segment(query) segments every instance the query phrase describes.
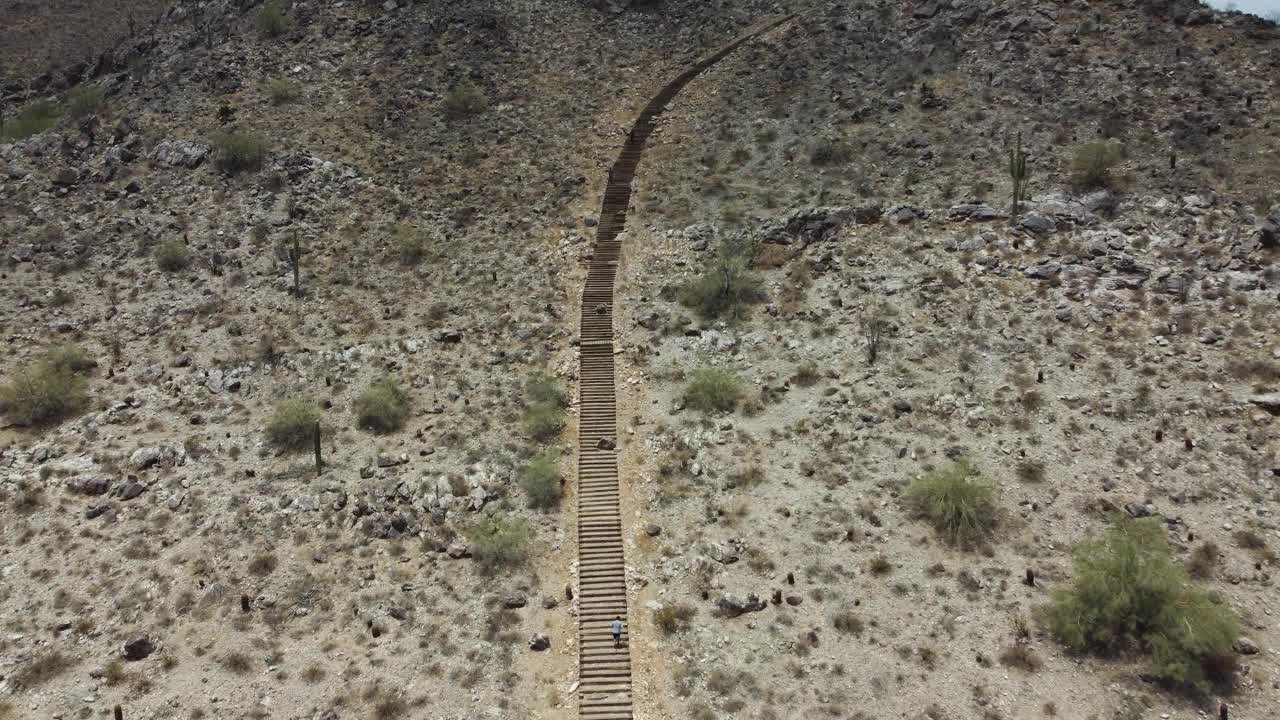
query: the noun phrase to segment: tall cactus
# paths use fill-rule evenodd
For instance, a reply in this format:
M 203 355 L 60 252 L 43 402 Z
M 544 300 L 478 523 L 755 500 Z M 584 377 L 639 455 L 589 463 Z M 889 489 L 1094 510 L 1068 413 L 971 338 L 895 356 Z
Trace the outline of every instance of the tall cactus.
M 299 239 L 296 231 L 293 235 L 293 241 L 292 246 L 288 252 L 289 258 L 292 266 L 293 282 L 293 290 L 295 297 L 301 297 L 300 278 L 300 267 L 302 254 Z
M 1017 216 L 1021 202 L 1025 200 L 1027 188 L 1028 176 L 1026 153 L 1022 150 L 1021 133 L 1017 135 L 1016 145 L 1009 150 L 1009 172 L 1012 182 L 1012 204 L 1011 215 Z

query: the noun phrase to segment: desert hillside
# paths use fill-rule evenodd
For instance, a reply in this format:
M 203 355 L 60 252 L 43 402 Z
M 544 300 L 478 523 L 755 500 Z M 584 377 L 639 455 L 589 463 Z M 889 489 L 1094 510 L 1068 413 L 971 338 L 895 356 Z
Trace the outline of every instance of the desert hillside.
M 721 0 L 238 0 L 0 3 L 0 423 L 0 720 L 48 718 L 363 720 L 577 718 L 591 675 L 580 663 L 582 451 L 617 451 L 629 686 L 613 718 L 1123 719 L 1280 715 L 1280 629 L 1275 582 L 1280 520 L 1280 27 L 1255 17 L 1180 0 L 1132 2 Z M 617 438 L 579 449 L 587 317 L 611 312 Z M 599 259 L 602 198 L 622 181 L 630 187 L 611 307 L 582 295 Z M 725 54 L 673 97 L 641 144 L 628 130 L 662 86 L 731 41 L 786 17 Z M 644 145 L 635 179 L 614 177 L 615 159 Z

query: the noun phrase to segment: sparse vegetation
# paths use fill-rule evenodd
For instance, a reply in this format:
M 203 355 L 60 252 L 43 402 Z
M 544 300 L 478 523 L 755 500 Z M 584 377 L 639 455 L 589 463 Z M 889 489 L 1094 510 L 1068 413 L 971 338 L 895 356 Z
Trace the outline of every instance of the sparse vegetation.
M 469 533 L 470 549 L 475 560 L 487 571 L 520 566 L 527 560 L 529 542 L 532 536 L 530 528 L 522 521 L 513 519 L 505 520 L 494 517 L 486 517 L 478 522 Z
M 292 103 L 298 100 L 301 96 L 301 87 L 295 82 L 286 78 L 277 78 L 268 82 L 267 87 L 267 95 L 272 105 L 282 105 Z
M 665 604 L 652 612 L 655 625 L 667 636 L 688 630 L 691 626 L 691 621 L 696 615 L 697 611 L 695 607 L 681 603 Z
M 32 363 L 15 371 L 4 385 L 0 386 L 0 412 L 12 423 L 27 426 L 44 426 L 54 424 L 83 410 L 88 404 L 87 383 L 82 374 L 92 366 L 92 362 L 84 351 L 74 346 L 63 346 L 50 349 Z
M 967 461 L 957 461 L 927 473 L 910 484 L 903 495 L 907 503 L 918 515 L 929 520 L 943 537 L 951 543 L 963 546 L 971 546 L 988 537 L 994 529 L 998 519 L 994 488 L 991 484 L 976 478 L 974 469 Z
M 40 653 L 18 666 L 9 674 L 8 683 L 14 687 L 25 690 L 31 690 L 64 673 L 72 667 L 76 661 L 58 650 L 49 650 Z
M 254 132 L 245 130 L 230 130 L 216 132 L 211 140 L 214 152 L 214 163 L 218 170 L 231 176 L 246 171 L 256 171 L 263 166 L 269 151 L 267 142 L 262 136 Z
M 418 229 L 406 223 L 400 223 L 395 228 L 393 233 L 400 264 L 407 266 L 414 266 L 420 263 L 426 256 L 426 242 L 424 237 Z
M 859 636 L 863 633 L 865 624 L 853 611 L 845 609 L 836 613 L 833 618 L 833 627 L 838 631 L 844 634 Z
M 410 400 L 408 392 L 403 388 L 390 376 L 385 376 L 371 383 L 366 390 L 357 397 L 354 403 L 354 410 L 359 427 L 377 433 L 389 433 L 401 428 L 409 414 Z
M 52 127 L 57 121 L 59 114 L 58 108 L 52 103 L 46 100 L 39 100 L 28 105 L 14 118 L 4 118 L 4 122 L 0 129 L 0 140 L 7 141 L 15 141 L 22 140 L 45 131 Z
M 83 84 L 74 88 L 68 93 L 65 105 L 67 115 L 71 118 L 77 120 L 86 118 L 97 113 L 105 98 L 105 91 L 101 86 L 89 84 Z
M 191 259 L 190 251 L 184 242 L 177 238 L 168 238 L 157 245 L 154 252 L 157 267 L 166 272 L 177 272 L 185 269 L 190 265 Z
M 1199 579 L 1208 579 L 1213 576 L 1220 562 L 1221 549 L 1211 541 L 1202 544 L 1193 551 L 1187 564 L 1188 570 L 1192 577 Z
M 564 424 L 563 416 L 567 398 L 559 382 L 555 377 L 543 372 L 536 372 L 527 377 L 525 384 L 526 406 L 523 419 L 526 430 L 536 441 L 547 442 L 558 436 Z
M 1043 666 L 1043 662 L 1035 651 L 1027 645 L 1022 643 L 1016 643 L 1007 647 L 1001 654 L 999 659 L 1002 665 L 1019 669 L 1031 673 L 1036 672 Z
M 267 443 L 281 451 L 289 453 L 297 453 L 311 449 L 314 442 L 315 426 L 320 417 L 319 409 L 314 402 L 307 398 L 290 398 L 277 403 L 273 413 L 265 426 L 265 438 Z
M 480 89 L 469 83 L 464 83 L 455 86 L 445 93 L 443 105 L 446 116 L 453 120 L 457 120 L 480 114 L 488 108 L 488 100 Z
M 729 371 L 716 368 L 701 368 L 693 371 L 683 396 L 685 404 L 692 409 L 707 413 L 732 411 L 737 405 L 743 394 L 742 384 L 738 377 Z
M 523 466 L 519 472 L 519 485 L 526 495 L 530 507 L 541 509 L 549 509 L 558 504 L 562 493 L 558 457 L 553 451 L 546 451 L 536 456 Z
M 1130 519 L 1122 516 L 1099 538 L 1082 541 L 1073 549 L 1074 577 L 1070 585 L 1054 591 L 1052 604 L 1043 610 L 1045 622 L 1060 641 L 1074 649 L 1112 655 L 1139 652 L 1149 656 L 1154 674 L 1173 682 L 1200 687 L 1229 687 L 1235 671 L 1231 646 L 1238 634 L 1238 623 L 1229 609 L 1217 602 L 1192 582 L 1183 566 L 1174 560 L 1171 547 L 1165 536 L 1164 521 L 1159 518 Z
M 816 166 L 842 165 L 849 162 L 853 155 L 853 150 L 846 143 L 828 139 L 819 139 L 811 144 L 809 150 L 809 158 L 811 163 Z

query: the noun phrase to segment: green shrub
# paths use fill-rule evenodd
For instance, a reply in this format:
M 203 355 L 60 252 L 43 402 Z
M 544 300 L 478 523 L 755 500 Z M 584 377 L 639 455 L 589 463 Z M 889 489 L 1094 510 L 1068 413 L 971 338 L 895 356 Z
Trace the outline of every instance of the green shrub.
M 401 428 L 409 413 L 409 394 L 390 377 L 385 377 L 373 382 L 354 402 L 354 409 L 359 427 L 378 433 L 387 433 Z
M 285 15 L 281 8 L 279 0 L 268 0 L 257 13 L 255 24 L 259 37 L 266 39 L 279 37 L 288 31 L 293 25 L 292 19 Z
M 41 100 L 30 104 L 14 118 L 3 117 L 3 123 L 0 127 L 0 140 L 9 141 L 17 141 L 41 133 L 53 126 L 59 116 L 59 110 L 52 102 Z
M 81 374 L 93 365 L 84 351 L 71 345 L 51 349 L 31 364 L 14 372 L 6 384 L 0 387 L 0 411 L 13 423 L 26 426 L 42 426 L 56 423 L 81 411 L 88 403 L 87 382 Z
M 412 266 L 419 264 L 425 258 L 426 250 L 425 239 L 418 229 L 406 223 L 401 223 L 394 228 L 392 233 L 396 244 L 399 260 L 403 265 Z
M 297 83 L 285 78 L 277 78 L 269 82 L 267 86 L 267 94 L 270 101 L 273 105 L 281 105 L 295 102 L 301 95 L 301 88 Z
M 488 101 L 485 95 L 477 88 L 467 82 L 456 86 L 446 92 L 443 102 L 444 110 L 447 117 L 455 120 L 479 114 L 485 111 L 488 106 Z
M 1113 656 L 1136 651 L 1149 655 L 1155 676 L 1177 683 L 1197 687 L 1229 687 L 1236 669 L 1231 647 L 1238 634 L 1238 623 L 1231 611 L 1194 584 L 1183 566 L 1174 559 L 1162 518 L 1133 519 L 1121 515 L 1102 537 L 1081 541 L 1073 550 L 1074 577 L 1070 585 L 1054 591 L 1052 604 L 1043 609 L 1043 619 L 1056 637 L 1070 648 Z
M 215 165 L 221 172 L 231 175 L 244 171 L 260 169 L 264 163 L 268 153 L 268 145 L 260 135 L 249 131 L 239 130 L 217 132 L 211 139 L 215 155 L 214 160 Z
M 948 541 L 960 545 L 968 546 L 988 536 L 998 521 L 998 512 L 994 500 L 994 487 L 990 484 L 971 477 L 975 472 L 967 462 L 958 461 L 930 472 L 910 484 L 903 495 L 907 505 L 919 515 L 929 520 Z
M 742 383 L 734 374 L 726 370 L 711 368 L 694 370 L 684 393 L 684 402 L 690 408 L 704 412 L 725 412 L 733 410 L 743 395 Z
M 154 254 L 158 268 L 166 272 L 177 272 L 188 267 L 191 259 L 189 250 L 182 240 L 175 238 L 171 238 L 161 242 L 155 249 Z
M 473 557 L 485 570 L 493 570 L 504 567 L 515 567 L 521 565 L 528 559 L 528 545 L 533 533 L 526 524 L 519 520 L 503 520 L 489 516 L 475 525 L 468 534 L 469 545 Z
M 702 274 L 682 286 L 679 292 L 680 299 L 683 304 L 698 311 L 703 317 L 736 320 L 743 315 L 748 305 L 764 300 L 763 281 L 749 269 L 754 257 L 754 245 L 727 239 L 721 246 L 712 262 Z
M 105 90 L 99 86 L 86 84 L 75 87 L 68 93 L 65 106 L 67 114 L 72 118 L 78 120 L 88 117 L 97 113 L 105 97 Z
M 311 449 L 314 442 L 314 428 L 320 417 L 319 409 L 311 400 L 303 398 L 291 398 L 278 402 L 265 427 L 265 438 L 268 444 L 284 452 L 296 453 Z
M 555 506 L 561 499 L 561 477 L 557 456 L 550 450 L 536 456 L 519 470 L 519 485 L 525 493 L 530 507 L 541 509 L 547 509 Z
M 852 159 L 853 151 L 848 145 L 827 139 L 820 139 L 812 144 L 809 149 L 810 162 L 816 166 L 823 166 L 845 164 Z
M 1073 180 L 1076 184 L 1084 188 L 1109 187 L 1112 181 L 1111 170 L 1124 156 L 1123 146 L 1106 142 L 1092 142 L 1079 145 L 1074 149 L 1072 162 Z
M 653 611 L 653 618 L 656 626 L 667 636 L 690 629 L 691 621 L 696 615 L 697 611 L 695 607 L 681 603 L 664 605 Z
M 564 424 L 562 407 L 558 404 L 553 402 L 534 402 L 527 406 L 524 413 L 524 425 L 530 436 L 536 440 L 544 442 L 554 439 L 560 432 Z

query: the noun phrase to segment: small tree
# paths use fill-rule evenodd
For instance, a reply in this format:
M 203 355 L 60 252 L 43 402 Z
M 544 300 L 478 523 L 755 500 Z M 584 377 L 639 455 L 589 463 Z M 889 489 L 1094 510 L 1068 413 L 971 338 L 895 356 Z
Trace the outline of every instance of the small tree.
M 1134 519 L 1120 515 L 1101 538 L 1083 540 L 1073 550 L 1074 577 L 1070 585 L 1054 590 L 1052 604 L 1042 610 L 1044 621 L 1061 642 L 1077 650 L 1113 655 L 1136 651 L 1149 655 L 1155 675 L 1168 680 L 1200 688 L 1231 686 L 1236 666 L 1231 646 L 1238 635 L 1238 623 L 1233 613 L 1194 584 L 1183 565 L 1175 560 L 1161 517 Z

